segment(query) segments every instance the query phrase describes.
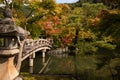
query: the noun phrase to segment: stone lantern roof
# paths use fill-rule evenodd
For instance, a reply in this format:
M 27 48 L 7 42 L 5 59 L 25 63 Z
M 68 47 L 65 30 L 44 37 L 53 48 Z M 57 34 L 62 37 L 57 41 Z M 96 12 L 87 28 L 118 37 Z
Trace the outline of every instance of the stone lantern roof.
M 0 19 L 0 36 L 23 36 L 24 37 L 30 34 L 31 33 L 18 26 L 16 26 L 11 18 L 6 18 L 4 19 Z

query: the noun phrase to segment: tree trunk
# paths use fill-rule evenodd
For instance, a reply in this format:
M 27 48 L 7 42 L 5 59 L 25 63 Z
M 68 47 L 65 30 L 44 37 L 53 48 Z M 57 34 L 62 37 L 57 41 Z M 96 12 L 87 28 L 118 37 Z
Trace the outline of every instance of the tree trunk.
M 77 44 L 78 40 L 79 33 L 79 29 L 77 27 L 76 30 L 75 36 L 74 45 Z

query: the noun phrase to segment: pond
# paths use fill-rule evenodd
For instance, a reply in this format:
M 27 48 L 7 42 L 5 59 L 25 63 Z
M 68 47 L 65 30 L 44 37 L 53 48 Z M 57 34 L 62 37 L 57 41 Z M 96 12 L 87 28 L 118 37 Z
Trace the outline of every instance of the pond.
M 113 80 L 112 76 L 111 72 L 110 74 L 110 70 L 107 66 L 102 69 L 96 69 L 98 68 L 97 65 L 99 61 L 96 57 L 98 57 L 94 55 L 90 55 L 84 56 L 85 55 L 69 56 L 71 55 L 60 57 L 62 56 L 52 56 L 47 54 L 47 56 L 45 60 L 47 62 L 48 58 L 49 60 L 49 61 L 46 68 L 40 73 L 41 69 L 43 68 L 44 64 L 42 60 L 41 52 L 37 52 L 39 53 L 36 53 L 36 57 L 34 61 L 34 69 L 33 67 L 34 72 L 35 73 L 31 74 L 30 75 L 39 77 L 41 79 L 36 78 L 35 80 Z M 28 73 L 27 75 L 26 74 L 24 74 L 29 72 L 29 59 L 27 59 L 23 62 L 21 70 L 23 76 L 27 76 L 28 76 Z M 47 75 L 47 79 L 44 79 L 44 77 L 46 77 Z M 120 80 L 117 78 L 115 79 L 114 80 Z

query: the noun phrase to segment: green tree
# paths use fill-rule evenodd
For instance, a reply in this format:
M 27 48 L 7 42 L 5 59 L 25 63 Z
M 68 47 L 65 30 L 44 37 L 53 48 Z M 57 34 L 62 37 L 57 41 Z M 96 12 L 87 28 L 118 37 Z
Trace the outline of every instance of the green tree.
M 34 38 L 38 38 L 40 34 L 43 30 L 42 25 L 38 24 L 40 23 L 42 18 L 47 16 L 50 15 L 56 15 L 57 13 L 57 7 L 56 9 L 57 5 L 56 2 L 53 0 L 43 0 L 42 2 L 39 0 L 33 0 L 29 1 L 25 0 L 12 0 L 10 4 L 8 1 L 9 0 L 1 0 L 1 3 L 4 3 L 6 7 L 8 5 L 12 10 L 13 14 L 13 18 L 17 25 L 18 25 L 24 28 L 25 29 L 26 29 L 31 32 L 31 36 Z M 47 21 L 47 18 L 46 19 Z
M 105 5 L 103 5 L 103 3 L 89 4 L 91 3 L 84 3 L 83 2 L 82 7 L 84 11 L 84 13 L 86 17 L 90 17 L 95 18 L 98 13 L 102 10 L 106 10 L 107 9 Z
M 74 28 L 75 39 L 73 43 L 76 44 L 77 44 L 78 41 L 79 31 L 82 27 L 82 18 L 83 20 L 82 9 L 80 8 L 75 8 L 75 9 L 71 11 L 71 13 L 68 17 L 67 25 L 68 24 L 67 26 L 70 26 Z
M 110 14 L 106 15 L 103 17 L 102 18 L 97 27 L 96 28 L 98 32 L 99 30 L 99 35 L 109 37 L 111 37 L 113 41 L 114 41 L 118 43 L 120 43 L 120 37 L 119 39 L 120 31 L 119 33 L 120 27 L 120 22 L 119 24 L 120 18 L 120 14 Z
M 120 22 L 119 24 L 120 19 L 120 15 L 118 9 L 117 11 L 113 13 L 114 10 L 108 11 L 103 10 L 100 14 L 102 16 L 99 16 L 100 20 L 94 28 L 92 26 L 93 32 L 94 30 L 96 35 L 97 33 L 97 40 L 100 40 L 96 42 L 95 43 L 95 44 L 98 48 L 97 54 L 98 58 L 100 61 L 101 62 L 97 63 L 99 68 L 98 71 L 99 72 L 103 72 L 108 69 L 109 71 L 110 72 L 105 74 L 104 72 L 104 75 L 111 76 L 112 76 L 112 80 L 118 79 L 119 77 L 119 69 L 115 69 L 118 68 L 120 68 L 119 62 L 120 58 L 119 50 L 120 46 L 120 37 L 119 39 L 120 31 L 119 33 L 120 27 Z

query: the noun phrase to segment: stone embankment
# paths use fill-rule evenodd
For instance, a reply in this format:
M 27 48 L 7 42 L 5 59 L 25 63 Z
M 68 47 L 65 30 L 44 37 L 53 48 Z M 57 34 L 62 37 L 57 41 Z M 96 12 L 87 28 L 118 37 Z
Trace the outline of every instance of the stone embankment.
M 67 57 L 68 55 L 68 51 L 69 53 L 68 47 L 64 47 L 66 48 L 59 48 L 49 51 L 48 50 L 48 54 L 52 56 L 63 57 Z

